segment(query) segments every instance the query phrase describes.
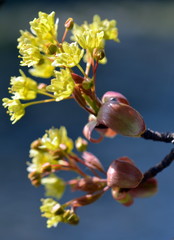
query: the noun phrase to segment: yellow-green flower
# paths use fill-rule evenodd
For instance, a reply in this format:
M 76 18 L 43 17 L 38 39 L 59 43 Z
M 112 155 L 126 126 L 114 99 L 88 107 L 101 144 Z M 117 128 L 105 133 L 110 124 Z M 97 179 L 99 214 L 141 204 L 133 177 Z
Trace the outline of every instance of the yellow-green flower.
M 104 33 L 104 39 L 107 40 L 113 40 L 117 42 L 119 41 L 118 36 L 118 30 L 116 26 L 117 22 L 114 20 L 109 21 L 108 19 L 102 20 L 101 19 L 98 15 L 95 15 L 93 18 L 93 23 L 88 26 L 94 30 L 99 31 L 103 31 Z
M 43 41 L 47 41 L 54 42 L 55 39 L 56 41 L 57 35 L 58 24 L 58 20 L 57 18 L 56 23 L 54 22 L 55 12 L 51 12 L 50 14 L 47 14 L 43 12 L 39 12 L 39 18 L 36 18 L 32 21 L 30 23 L 32 33 L 36 35 L 39 39 Z
M 72 93 L 74 89 L 75 84 L 72 78 L 70 71 L 67 69 L 61 69 L 61 71 L 55 71 L 55 78 L 51 80 L 51 85 L 47 86 L 47 91 L 53 92 L 56 98 L 56 101 L 60 101 L 69 97 Z
M 82 48 L 87 49 L 91 52 L 96 48 L 103 48 L 104 44 L 104 40 L 103 42 L 104 37 L 104 33 L 103 31 L 97 32 L 94 30 L 90 29 L 88 30 L 82 31 L 75 33 L 74 34 L 75 38 L 78 43 Z
M 62 205 L 62 206 L 56 201 L 50 198 L 46 198 L 48 199 L 41 199 L 42 203 L 40 210 L 42 212 L 42 216 L 47 218 L 47 226 L 48 228 L 57 226 L 59 222 L 62 222 L 71 224 L 75 225 L 78 224 L 79 220 L 79 218 L 75 213 L 73 210 L 67 209 Z
M 60 178 L 59 178 L 54 174 L 50 174 L 49 176 L 42 179 L 41 181 L 42 185 L 44 185 L 46 193 L 45 191 L 45 195 L 47 196 L 54 197 L 58 199 L 60 199 L 62 196 L 64 192 L 65 188 L 65 182 Z
M 73 147 L 73 141 L 67 136 L 67 132 L 65 127 L 61 126 L 60 129 L 54 128 L 52 128 L 46 131 L 46 133 L 41 139 L 41 144 L 40 148 L 43 149 L 56 150 L 60 149 L 63 153 L 64 150 L 66 153 L 70 153 L 72 151 Z
M 52 67 L 51 61 L 45 57 L 43 55 L 43 59 L 42 63 L 35 65 L 30 69 L 29 70 L 30 74 L 36 77 L 45 78 L 51 78 L 49 77 L 53 76 L 54 72 L 54 68 L 55 69 L 53 65 Z
M 13 124 L 19 120 L 19 119 L 23 117 L 25 113 L 25 109 L 24 104 L 20 104 L 22 103 L 17 99 L 13 99 L 3 98 L 2 101 L 3 101 L 3 105 L 6 109 L 7 106 L 8 110 L 7 113 L 11 116 L 10 120 L 12 121 L 12 125 Z
M 54 56 L 54 60 L 52 64 L 52 65 L 58 67 L 66 67 L 71 68 L 79 64 L 80 61 L 83 56 L 84 52 L 84 50 L 79 48 L 77 43 L 75 42 L 74 42 L 70 44 L 66 42 L 63 42 L 62 47 L 63 52 L 61 53 L 56 54 L 55 58 Z
M 40 150 L 41 149 L 30 149 L 30 158 L 32 158 L 32 162 L 31 163 L 27 163 L 28 165 L 27 171 L 30 172 L 34 172 L 34 171 L 38 172 L 42 172 L 41 171 L 43 164 L 48 163 L 53 164 L 53 165 L 58 163 L 57 159 L 56 161 L 54 157 L 55 156 L 52 156 L 49 152 Z
M 22 56 L 22 61 L 20 63 L 21 66 L 28 66 L 28 67 L 39 64 L 40 63 L 42 59 L 42 55 L 39 50 L 38 47 L 32 44 L 25 44 L 21 45 L 21 46 L 19 50 L 19 52 Z
M 37 82 L 33 80 L 30 78 L 26 77 L 26 76 L 22 70 L 20 70 L 20 72 L 21 76 L 17 77 L 11 77 L 11 81 L 10 82 L 12 86 L 9 89 L 12 94 L 14 94 L 13 98 L 15 99 L 19 99 L 28 100 L 35 99 L 37 94 Z
M 56 207 L 59 205 L 61 209 L 61 205 L 56 201 L 50 198 L 46 198 L 48 199 L 41 199 L 42 203 L 41 208 L 40 206 L 40 210 L 42 213 L 42 217 L 48 218 L 47 222 L 47 226 L 48 228 L 52 227 L 56 227 L 58 224 L 58 223 L 62 221 L 62 217 L 61 213 L 60 215 L 54 213 L 54 209 L 56 205 Z

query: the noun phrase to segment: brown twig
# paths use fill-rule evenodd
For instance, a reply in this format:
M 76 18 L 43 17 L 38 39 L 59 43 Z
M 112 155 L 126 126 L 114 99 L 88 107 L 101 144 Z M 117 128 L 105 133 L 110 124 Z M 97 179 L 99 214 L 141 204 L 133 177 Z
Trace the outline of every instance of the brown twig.
M 143 138 L 147 140 L 159 141 L 169 143 L 174 143 L 174 133 L 159 133 L 159 132 L 148 129 L 140 136 Z

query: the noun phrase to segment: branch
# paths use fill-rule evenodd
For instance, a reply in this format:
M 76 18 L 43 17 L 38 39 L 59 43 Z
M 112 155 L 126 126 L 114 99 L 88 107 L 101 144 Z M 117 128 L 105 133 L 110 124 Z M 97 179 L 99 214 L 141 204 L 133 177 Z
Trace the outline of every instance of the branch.
M 156 131 L 153 131 L 149 129 L 148 129 L 140 136 L 143 138 L 147 140 L 159 141 L 169 143 L 174 143 L 174 133 L 160 133 Z
M 144 182 L 148 179 L 154 177 L 160 172 L 171 164 L 174 159 L 174 147 L 169 154 L 159 163 L 153 167 L 149 169 L 149 170 L 144 173 L 144 177 L 142 181 L 143 182 Z

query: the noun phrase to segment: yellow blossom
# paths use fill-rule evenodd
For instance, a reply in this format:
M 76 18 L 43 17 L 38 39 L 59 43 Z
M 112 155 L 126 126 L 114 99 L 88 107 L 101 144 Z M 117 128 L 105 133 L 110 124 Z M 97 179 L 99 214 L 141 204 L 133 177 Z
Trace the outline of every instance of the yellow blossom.
M 30 23 L 32 33 L 36 35 L 39 39 L 43 41 L 47 41 L 54 42 L 55 39 L 56 41 L 57 35 L 58 24 L 58 20 L 57 18 L 56 23 L 54 22 L 55 12 L 51 12 L 50 14 L 47 14 L 43 12 L 39 12 L 39 18 L 36 18 L 32 21 Z
M 30 74 L 36 77 L 45 78 L 51 78 L 49 77 L 53 76 L 54 72 L 54 68 L 55 69 L 53 65 L 52 67 L 51 61 L 45 57 L 43 57 L 43 62 L 39 64 L 35 65 L 30 69 L 29 70 Z
M 3 105 L 6 109 L 7 106 L 8 109 L 7 114 L 8 112 L 11 117 L 10 120 L 12 121 L 12 125 L 13 124 L 19 120 L 19 119 L 23 117 L 25 113 L 25 109 L 24 104 L 20 104 L 22 103 L 17 99 L 13 99 L 3 98 L 2 101 L 3 101 Z
M 53 164 L 57 164 L 58 162 L 59 161 L 55 160 L 54 156 L 52 156 L 49 152 L 43 151 L 39 149 L 35 150 L 37 149 L 31 149 L 30 152 L 30 158 L 32 158 L 32 162 L 27 164 L 29 165 L 28 166 L 27 171 L 30 172 L 35 172 L 33 171 L 41 172 L 41 171 L 43 164 L 48 163 Z
M 32 44 L 25 44 L 21 45 L 21 46 L 19 50 L 19 52 L 22 56 L 22 61 L 20 63 L 21 66 L 28 66 L 28 67 L 39 64 L 42 60 L 42 55 L 39 50 L 37 46 L 35 46 Z
M 87 49 L 91 52 L 96 48 L 103 48 L 104 43 L 103 41 L 104 33 L 103 31 L 97 32 L 91 29 L 90 30 L 86 30 L 78 33 L 74 33 L 75 38 L 78 43 L 82 48 Z
M 61 206 L 58 202 L 50 198 L 46 198 L 48 199 L 44 199 L 40 200 L 42 201 L 42 206 L 41 204 L 40 210 L 42 213 L 42 215 L 40 216 L 48 218 L 47 223 L 47 227 L 49 228 L 54 226 L 55 228 L 58 224 L 58 223 L 62 221 L 62 216 L 60 215 L 56 215 L 54 212 L 54 207 L 58 204 L 59 204 L 61 208 Z
M 55 78 L 51 80 L 51 85 L 47 86 L 47 91 L 53 92 L 56 98 L 56 101 L 59 101 L 68 98 L 72 93 L 74 89 L 75 84 L 72 78 L 70 71 L 67 69 L 61 69 L 61 71 L 55 71 Z
M 64 192 L 65 188 L 65 182 L 60 178 L 59 178 L 54 174 L 50 174 L 49 176 L 42 179 L 41 182 L 43 186 L 44 184 L 45 190 L 45 195 L 48 196 L 54 197 L 58 199 L 60 199 L 62 196 Z
M 101 18 L 97 15 L 96 14 L 93 18 L 93 23 L 89 25 L 90 27 L 91 28 L 97 31 L 104 31 L 104 39 L 107 40 L 113 40 L 117 42 L 119 42 L 118 35 L 118 30 L 116 26 L 117 22 L 114 20 L 109 21 L 108 19 L 102 20 L 101 22 Z
M 35 99 L 37 94 L 37 85 L 36 81 L 35 81 L 30 78 L 26 77 L 26 76 L 22 70 L 20 70 L 20 72 L 21 76 L 17 77 L 11 77 L 11 81 L 10 82 L 12 86 L 9 89 L 12 94 L 14 94 L 14 99 L 21 99 L 26 100 Z
M 77 43 L 75 42 L 74 42 L 70 44 L 66 42 L 63 42 L 62 47 L 63 52 L 61 53 L 56 54 L 56 55 L 52 64 L 52 65 L 58 67 L 56 66 L 62 67 L 62 66 L 66 67 L 71 68 L 79 64 L 80 61 L 83 56 L 84 52 L 84 50 L 79 48 Z
M 73 147 L 73 141 L 67 136 L 67 132 L 65 127 L 61 126 L 60 129 L 54 128 L 52 128 L 46 131 L 46 133 L 41 139 L 41 144 L 40 148 L 43 149 L 45 148 L 51 150 L 56 150 L 60 149 L 63 153 L 64 150 L 65 152 L 70 153 L 72 151 Z

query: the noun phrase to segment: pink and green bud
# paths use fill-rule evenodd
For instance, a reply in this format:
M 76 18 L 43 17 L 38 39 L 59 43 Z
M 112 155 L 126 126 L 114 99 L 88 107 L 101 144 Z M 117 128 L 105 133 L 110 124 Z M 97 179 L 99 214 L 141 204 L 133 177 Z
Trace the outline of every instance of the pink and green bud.
M 114 131 L 119 134 L 126 136 L 130 136 L 134 137 L 139 136 L 145 131 L 145 124 L 143 119 L 141 115 L 134 109 L 130 106 L 121 102 L 113 100 L 109 100 L 102 105 L 98 113 L 97 120 L 98 126 L 102 125 L 112 129 Z
M 119 92 L 109 91 L 105 93 L 102 98 L 102 102 L 104 103 L 111 100 L 115 99 L 115 101 L 117 101 L 121 103 L 123 103 L 129 105 L 130 105 L 126 97 L 120 93 Z
M 65 23 L 64 25 L 66 29 L 71 30 L 72 29 L 74 25 L 74 21 L 73 18 L 68 18 Z
M 130 161 L 130 162 L 126 160 L 118 159 L 114 161 L 113 161 L 108 169 L 107 174 L 107 182 L 108 186 L 114 188 L 112 187 L 125 188 L 134 188 L 138 186 L 142 180 L 143 179 L 143 175 L 141 171 Z

